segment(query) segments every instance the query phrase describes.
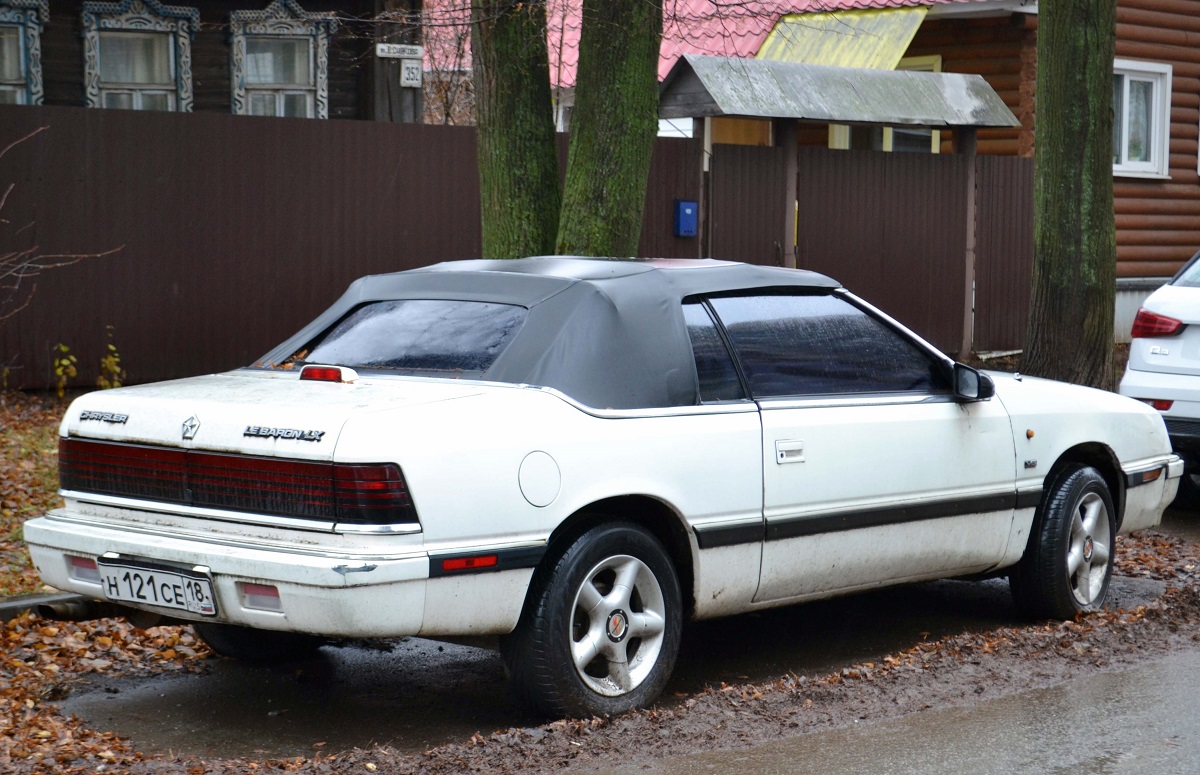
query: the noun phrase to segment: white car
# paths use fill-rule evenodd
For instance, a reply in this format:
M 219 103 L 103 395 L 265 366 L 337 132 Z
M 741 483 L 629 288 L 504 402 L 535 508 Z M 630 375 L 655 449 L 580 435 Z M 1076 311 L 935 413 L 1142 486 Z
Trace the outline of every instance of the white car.
M 1196 253 L 1168 284 L 1153 292 L 1138 312 L 1133 325 L 1128 366 L 1119 388 L 1120 394 L 1144 400 L 1162 413 L 1174 448 L 1185 460 L 1185 473 L 1179 489 L 1180 498 L 1192 506 L 1200 505 L 1200 253 Z
M 684 622 L 945 576 L 1009 575 L 1019 607 L 1036 616 L 1070 617 L 1105 601 L 1116 533 L 1156 525 L 1183 472 L 1159 415 L 1145 404 L 1109 393 L 1011 375 L 989 375 L 956 363 L 825 276 L 709 260 L 617 261 L 550 257 L 505 261 L 465 261 L 359 280 L 327 312 L 252 366 L 222 374 L 92 393 L 75 400 L 61 425 L 60 474 L 64 507 L 25 524 L 25 538 L 47 584 L 191 622 L 217 652 L 250 660 L 295 656 L 334 636 L 497 636 L 514 683 L 532 705 L 550 714 L 613 714 L 653 702 L 672 671 Z

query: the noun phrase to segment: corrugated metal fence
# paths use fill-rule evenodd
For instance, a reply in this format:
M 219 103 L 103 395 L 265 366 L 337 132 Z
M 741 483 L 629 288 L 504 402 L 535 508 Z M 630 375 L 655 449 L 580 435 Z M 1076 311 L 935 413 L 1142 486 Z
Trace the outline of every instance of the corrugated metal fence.
M 1034 241 L 1033 160 L 1029 158 L 982 156 L 977 158 L 977 216 L 975 344 L 977 352 L 1019 349 L 1024 347 L 1031 291 Z
M 858 152 L 802 149 L 799 157 L 797 266 L 829 274 L 948 352 L 961 350 L 968 298 L 966 270 L 968 156 Z M 1024 158 L 976 156 L 974 349 L 978 351 L 1022 348 L 1028 311 L 1033 248 L 1032 160 Z
M 943 349 L 953 353 L 961 347 L 964 310 L 966 224 L 965 191 L 969 160 L 965 156 L 894 153 L 844 152 L 805 148 L 799 157 L 799 217 L 797 265 L 833 276 L 867 300 L 885 310 Z
M 42 274 L 29 306 L 0 326 L 0 364 L 10 387 L 43 387 L 54 383 L 51 349 L 61 342 L 80 358 L 78 384 L 94 383 L 109 327 L 131 380 L 141 382 L 223 370 L 249 363 L 316 315 L 360 275 L 408 269 L 445 260 L 479 256 L 480 218 L 474 130 L 467 128 L 341 121 L 268 119 L 200 113 L 186 115 L 51 107 L 0 106 L 0 147 L 42 126 L 49 127 L 0 158 L 0 191 L 13 183 L 0 223 L 0 252 L 36 247 L 40 253 L 93 253 L 124 246 L 118 253 Z M 661 140 L 656 150 L 641 255 L 697 257 L 698 240 L 671 237 L 671 199 L 697 197 L 701 154 L 693 140 Z
M 9 387 L 44 387 L 54 384 L 52 348 L 61 343 L 79 358 L 79 385 L 93 384 L 110 330 L 131 381 L 142 382 L 226 369 L 250 362 L 312 318 L 357 277 L 479 255 L 480 220 L 474 134 L 471 128 L 94 110 L 60 107 L 0 106 L 0 147 L 40 127 L 48 128 L 0 158 L 0 191 L 14 185 L 0 217 L 0 253 L 35 247 L 41 254 L 120 252 L 42 274 L 29 306 L 0 326 L 0 371 Z M 965 157 L 801 149 L 798 180 L 798 264 L 830 274 L 952 353 L 961 347 L 965 289 Z M 1017 348 L 1023 343 L 1032 250 L 1032 166 L 1029 159 L 978 158 L 975 350 Z M 714 256 L 777 265 L 783 256 L 785 158 L 781 149 L 715 146 L 707 227 Z M 700 241 L 672 236 L 673 200 L 701 198 L 701 146 L 696 140 L 660 140 L 655 150 L 639 256 L 697 257 Z

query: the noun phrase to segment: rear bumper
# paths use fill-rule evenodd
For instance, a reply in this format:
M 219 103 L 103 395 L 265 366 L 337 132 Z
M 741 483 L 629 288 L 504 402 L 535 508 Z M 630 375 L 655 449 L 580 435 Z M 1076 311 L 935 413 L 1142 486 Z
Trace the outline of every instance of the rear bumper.
M 465 635 L 495 634 L 511 631 L 518 619 L 532 568 L 429 579 L 430 561 L 426 551 L 409 548 L 392 556 L 375 551 L 370 554 L 325 553 L 313 544 L 302 548 L 265 547 L 216 537 L 202 540 L 139 527 L 135 529 L 101 523 L 63 509 L 25 523 L 25 539 L 36 568 L 47 585 L 101 599 L 105 597 L 100 582 L 84 578 L 72 564 L 72 557 L 96 558 L 112 552 L 126 558 L 207 567 L 211 573 L 217 616 L 205 616 L 169 608 L 121 602 L 127 605 L 185 620 L 219 622 L 263 629 L 305 632 L 334 637 L 391 637 L 422 634 Z M 245 584 L 268 585 L 278 588 L 280 610 L 262 610 L 246 591 Z
M 1164 416 L 1164 418 L 1169 436 L 1176 451 L 1184 452 L 1194 457 L 1200 450 L 1200 419 Z
M 1144 371 L 1130 369 L 1126 371 L 1118 389 L 1121 395 L 1143 400 L 1164 400 L 1173 402 L 1171 409 L 1162 414 L 1175 451 L 1185 453 L 1194 458 L 1200 450 L 1200 379 L 1193 375 L 1189 375 Z

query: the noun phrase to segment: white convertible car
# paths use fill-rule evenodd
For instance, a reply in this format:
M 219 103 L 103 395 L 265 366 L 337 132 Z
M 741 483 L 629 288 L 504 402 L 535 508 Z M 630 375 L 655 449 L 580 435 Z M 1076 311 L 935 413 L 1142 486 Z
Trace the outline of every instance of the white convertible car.
M 549 257 L 506 261 L 465 261 L 359 280 L 325 314 L 252 366 L 227 373 L 92 393 L 75 401 L 61 425 L 60 474 L 64 507 L 25 524 L 25 538 L 47 584 L 188 622 L 219 652 L 247 660 L 295 657 L 333 637 L 497 635 L 512 678 L 527 701 L 551 715 L 617 713 L 655 701 L 673 668 L 683 622 L 944 576 L 1008 575 L 1019 608 L 1034 616 L 1068 617 L 1103 604 L 1111 575 L 1116 534 L 1157 524 L 1182 472 L 1158 413 L 1140 402 L 1103 392 L 1007 374 L 985 374 L 956 362 L 820 274 L 707 260 L 617 261 Z

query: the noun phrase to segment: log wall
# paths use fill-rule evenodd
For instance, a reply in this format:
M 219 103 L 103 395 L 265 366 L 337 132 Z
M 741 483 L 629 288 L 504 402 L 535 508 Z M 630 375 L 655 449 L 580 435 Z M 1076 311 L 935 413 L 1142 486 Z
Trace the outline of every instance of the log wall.
M 927 18 L 906 53 L 908 57 L 937 55 L 942 57 L 942 72 L 982 75 L 1022 123 L 1022 127 L 1010 129 L 987 129 L 978 131 L 978 154 L 1031 157 L 1033 153 L 1034 101 L 1036 74 L 1036 18 L 1021 13 L 1006 17 L 990 18 Z M 943 153 L 952 152 L 952 133 L 943 132 Z
M 1173 65 L 1169 155 L 1170 181 L 1117 177 L 1114 181 L 1114 208 L 1117 232 L 1117 277 L 1170 276 L 1200 248 L 1200 176 L 1197 171 L 1200 130 L 1200 0 L 1118 0 L 1116 57 L 1151 61 Z

